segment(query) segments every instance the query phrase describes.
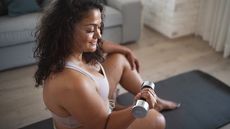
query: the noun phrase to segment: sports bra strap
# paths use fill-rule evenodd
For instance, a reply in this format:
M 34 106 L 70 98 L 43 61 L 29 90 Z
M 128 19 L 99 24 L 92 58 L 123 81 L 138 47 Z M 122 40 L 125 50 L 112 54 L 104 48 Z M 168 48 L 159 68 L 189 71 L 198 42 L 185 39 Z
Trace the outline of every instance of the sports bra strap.
M 67 68 L 73 69 L 80 72 L 81 73 L 86 76 L 95 81 L 96 81 L 94 76 L 85 70 L 71 62 L 67 62 L 65 66 Z

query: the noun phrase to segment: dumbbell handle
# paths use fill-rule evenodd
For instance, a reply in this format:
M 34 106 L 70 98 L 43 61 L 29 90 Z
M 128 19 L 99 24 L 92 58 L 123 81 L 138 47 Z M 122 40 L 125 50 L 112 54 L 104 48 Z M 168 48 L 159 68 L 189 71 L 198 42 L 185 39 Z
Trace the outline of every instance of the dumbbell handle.
M 132 113 L 134 117 L 139 118 L 145 117 L 149 109 L 149 104 L 145 101 L 146 100 L 142 98 L 138 100 L 137 100 L 135 104 L 132 109 Z M 142 87 L 141 89 L 145 88 L 149 88 L 153 89 L 155 88 L 155 84 L 153 82 L 149 81 L 144 81 L 141 86 Z

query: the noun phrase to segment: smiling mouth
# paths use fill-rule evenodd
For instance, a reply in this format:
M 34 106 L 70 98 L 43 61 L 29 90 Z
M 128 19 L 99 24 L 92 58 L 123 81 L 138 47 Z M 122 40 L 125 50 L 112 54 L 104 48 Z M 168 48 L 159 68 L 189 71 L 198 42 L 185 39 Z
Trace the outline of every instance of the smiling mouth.
M 97 42 L 90 42 L 91 46 L 96 46 L 97 44 Z
M 93 42 L 90 42 L 91 44 L 96 45 L 97 43 L 97 41 Z

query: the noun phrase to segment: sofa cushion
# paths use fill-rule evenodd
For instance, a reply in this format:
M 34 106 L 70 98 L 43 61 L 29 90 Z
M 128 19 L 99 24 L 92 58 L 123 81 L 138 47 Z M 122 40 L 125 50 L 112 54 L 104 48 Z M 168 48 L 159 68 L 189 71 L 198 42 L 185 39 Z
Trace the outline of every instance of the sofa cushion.
M 23 43 L 30 42 L 35 40 L 34 35 L 35 29 L 38 22 L 38 20 L 41 15 L 42 14 L 38 12 L 36 13 L 32 13 L 16 17 L 2 16 L 0 18 L 0 47 L 4 47 L 17 44 Z
M 107 27 L 122 26 L 122 16 L 121 12 L 109 6 L 105 6 L 105 18 L 104 22 L 105 28 Z
M 11 16 L 18 16 L 24 14 L 33 12 L 41 10 L 40 9 L 40 8 L 36 0 L 5 0 L 6 5 L 7 3 L 8 11 L 8 15 Z
M 35 41 L 34 35 L 36 26 L 38 22 L 38 20 L 41 15 L 41 13 L 39 12 L 35 12 L 37 13 L 34 13 L 23 15 L 17 17 L 1 16 L 0 19 L 0 47 L 4 47 L 28 42 Z M 108 6 L 105 6 L 105 28 L 117 26 L 121 26 L 122 24 L 122 16 L 120 12 Z

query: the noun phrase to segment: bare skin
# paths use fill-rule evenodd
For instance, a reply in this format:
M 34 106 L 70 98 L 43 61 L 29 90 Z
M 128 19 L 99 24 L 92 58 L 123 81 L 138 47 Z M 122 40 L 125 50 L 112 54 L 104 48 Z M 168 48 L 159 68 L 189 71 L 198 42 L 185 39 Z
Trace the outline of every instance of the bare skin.
M 103 64 L 103 68 L 104 67 L 109 80 L 110 88 L 110 98 L 113 98 L 113 95 L 117 88 L 118 84 L 120 84 L 128 91 L 135 95 L 140 92 L 140 85 L 141 85 L 143 81 L 139 74 L 139 63 L 137 59 L 132 52 L 128 49 L 120 46 L 114 45 L 115 44 L 108 41 L 107 40 L 107 44 L 103 46 L 105 47 L 112 46 L 113 49 L 108 49 L 107 53 L 115 53 L 112 51 L 116 51 L 116 50 L 126 56 L 121 57 L 122 61 L 116 58 L 114 54 L 108 56 Z M 169 110 L 175 109 L 179 107 L 181 105 L 174 102 L 166 100 L 163 99 L 158 97 L 154 108 L 158 111 Z M 125 62 L 124 64 L 120 62 Z M 125 78 L 129 77 L 129 79 Z
M 107 108 L 108 104 L 108 100 L 103 100 L 98 91 L 100 86 L 93 80 L 83 74 L 72 69 L 66 68 L 60 73 L 51 74 L 45 82 L 43 92 L 44 103 L 50 111 L 61 117 L 67 117 L 71 116 L 83 125 L 77 129 L 103 129 L 105 124 L 106 119 L 110 116 L 107 127 L 107 129 L 165 129 L 165 120 L 162 114 L 159 113 L 155 105 L 162 107 L 160 110 L 168 108 L 175 108 L 175 103 L 168 101 L 162 101 L 161 99 L 157 98 L 154 91 L 150 89 L 140 90 L 140 87 L 142 80 L 138 73 L 139 69 L 139 65 L 138 62 L 129 49 L 124 48 L 118 45 L 111 45 L 109 42 L 105 41 L 103 48 L 105 52 L 110 53 L 103 64 L 109 84 L 109 98 L 115 90 L 118 83 L 119 83 L 125 88 L 132 93 L 135 94 L 137 99 L 141 97 L 145 98 L 150 106 L 150 110 L 145 118 L 140 119 L 136 119 L 132 116 L 131 109 L 133 107 L 127 107 L 124 109 L 118 111 L 114 111 L 110 115 L 109 113 Z M 101 17 L 100 11 L 96 9 L 93 9 L 88 12 L 86 17 L 81 22 L 76 25 L 75 32 L 76 34 L 74 42 L 76 42 L 75 53 L 66 59 L 66 61 L 71 61 L 83 69 L 96 77 L 101 78 L 106 76 L 99 71 L 98 71 L 95 65 L 87 64 L 82 57 L 82 52 L 93 52 L 96 50 L 97 40 L 101 37 L 100 33 Z M 54 123 L 57 129 L 70 129 L 55 121 Z

